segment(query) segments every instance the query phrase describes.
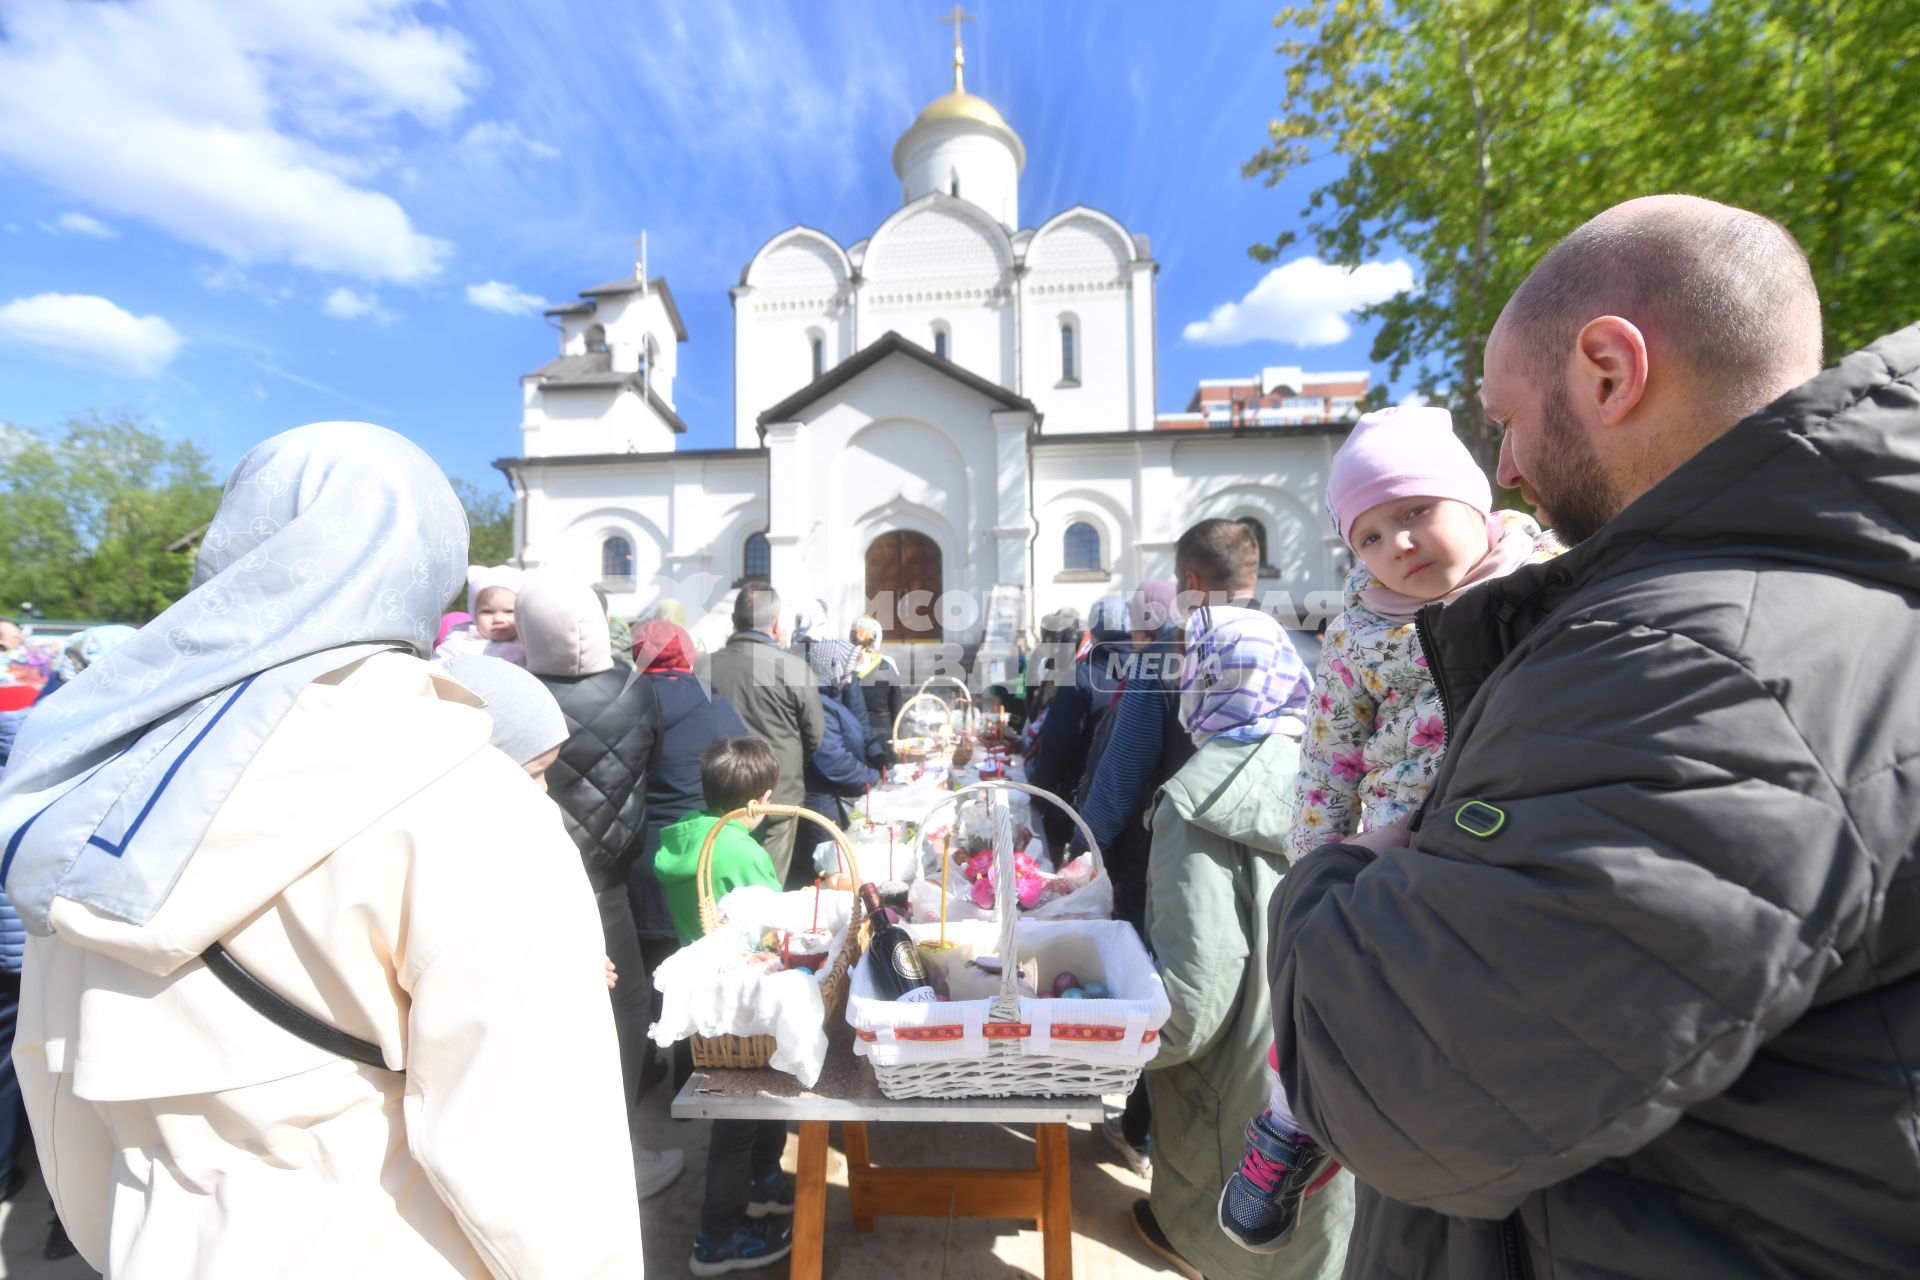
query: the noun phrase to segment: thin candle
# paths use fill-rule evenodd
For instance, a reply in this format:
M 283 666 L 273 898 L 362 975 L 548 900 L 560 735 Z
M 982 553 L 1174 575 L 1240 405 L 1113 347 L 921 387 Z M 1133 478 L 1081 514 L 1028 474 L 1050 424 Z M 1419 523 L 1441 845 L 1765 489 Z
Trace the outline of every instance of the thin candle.
M 951 849 L 952 833 L 950 825 L 943 842 L 942 861 L 940 928 L 940 947 L 945 948 L 947 944 L 945 934 L 948 904 L 948 878 L 951 862 Z
M 816 889 L 812 925 L 812 931 L 818 931 L 818 920 L 822 882 L 822 877 L 816 876 Z

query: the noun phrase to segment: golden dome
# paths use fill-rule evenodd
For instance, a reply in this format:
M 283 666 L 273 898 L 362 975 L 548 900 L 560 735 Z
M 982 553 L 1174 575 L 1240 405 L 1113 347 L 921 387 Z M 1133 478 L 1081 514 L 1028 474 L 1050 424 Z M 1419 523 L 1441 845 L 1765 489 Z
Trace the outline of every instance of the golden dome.
M 970 120 L 999 129 L 1011 131 L 1000 113 L 986 100 L 965 91 L 957 91 L 935 99 L 918 116 L 916 124 L 952 119 Z

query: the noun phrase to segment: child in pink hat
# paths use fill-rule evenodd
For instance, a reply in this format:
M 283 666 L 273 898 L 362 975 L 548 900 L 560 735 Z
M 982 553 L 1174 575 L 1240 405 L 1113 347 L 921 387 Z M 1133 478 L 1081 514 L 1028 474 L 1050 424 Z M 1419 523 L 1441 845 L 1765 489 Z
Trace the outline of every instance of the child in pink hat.
M 1439 407 L 1390 408 L 1363 416 L 1332 461 L 1327 497 L 1329 517 L 1357 560 L 1347 579 L 1346 609 L 1331 623 L 1324 640 L 1295 789 L 1288 857 L 1295 862 L 1319 846 L 1398 821 L 1419 806 L 1438 771 L 1447 735 L 1440 699 L 1417 638 L 1413 617 L 1424 604 L 1452 600 L 1472 586 L 1560 552 L 1560 544 L 1525 513 L 1492 510 L 1492 487 Z M 1247 1126 L 1247 1149 L 1219 1204 L 1222 1230 L 1253 1252 L 1275 1252 L 1290 1241 L 1303 1197 L 1325 1183 L 1339 1167 L 1295 1122 L 1276 1077 L 1269 1106 Z

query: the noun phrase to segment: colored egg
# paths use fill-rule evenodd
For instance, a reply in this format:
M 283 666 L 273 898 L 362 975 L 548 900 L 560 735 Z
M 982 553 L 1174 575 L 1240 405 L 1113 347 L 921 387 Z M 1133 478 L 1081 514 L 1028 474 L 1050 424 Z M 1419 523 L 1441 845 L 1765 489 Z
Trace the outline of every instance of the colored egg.
M 1109 989 L 1105 983 L 1096 980 L 1084 983 L 1082 990 L 1085 997 L 1091 999 L 1104 999 L 1110 997 Z
M 1062 971 L 1055 979 L 1052 985 L 1056 995 L 1060 995 L 1070 988 L 1075 988 L 1080 985 L 1078 977 L 1070 971 Z
M 1060 998 L 1067 999 L 1085 999 L 1085 993 L 1079 986 L 1069 987 L 1060 993 Z

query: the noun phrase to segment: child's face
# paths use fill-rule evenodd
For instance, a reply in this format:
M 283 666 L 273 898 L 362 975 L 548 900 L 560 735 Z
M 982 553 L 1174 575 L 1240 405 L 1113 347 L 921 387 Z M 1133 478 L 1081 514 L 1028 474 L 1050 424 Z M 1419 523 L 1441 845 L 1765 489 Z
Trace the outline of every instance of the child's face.
M 1415 598 L 1431 600 L 1449 593 L 1487 554 L 1490 547 L 1486 516 L 1465 504 L 1452 499 L 1413 497 L 1394 500 L 1369 509 L 1354 522 L 1349 536 L 1353 549 L 1382 585 Z
M 474 610 L 476 633 L 486 640 L 503 642 L 517 640 L 514 609 L 517 596 L 504 588 L 494 587 L 481 591 Z

